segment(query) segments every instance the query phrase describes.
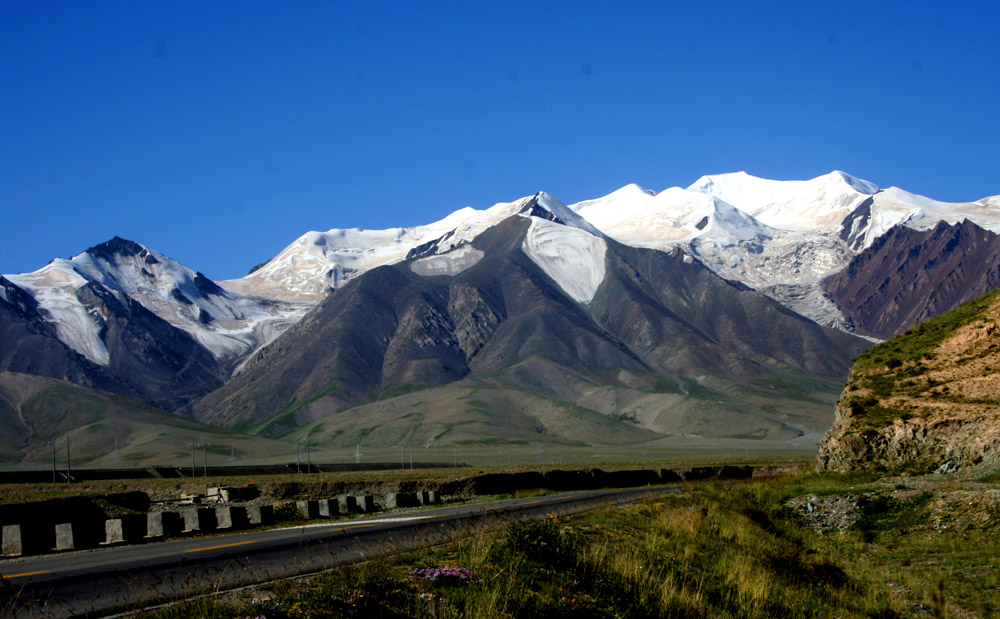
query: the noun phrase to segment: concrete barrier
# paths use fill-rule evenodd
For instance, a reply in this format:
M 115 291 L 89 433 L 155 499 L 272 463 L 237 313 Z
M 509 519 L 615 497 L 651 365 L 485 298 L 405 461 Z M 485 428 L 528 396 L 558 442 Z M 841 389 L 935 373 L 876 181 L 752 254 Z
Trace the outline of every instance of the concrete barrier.
M 307 519 L 315 519 L 319 517 L 319 505 L 317 500 L 300 500 L 296 502 L 296 506 L 303 517 Z
M 340 514 L 356 513 L 360 511 L 355 497 L 348 495 L 341 495 L 337 497 L 338 506 L 338 510 Z
M 383 506 L 387 509 L 413 507 L 417 507 L 421 505 L 420 499 L 416 493 L 390 493 L 385 495 L 383 502 Z
M 258 505 L 256 506 L 249 506 L 246 508 L 248 521 L 250 525 L 259 526 L 267 526 L 275 523 L 273 505 Z
M 2 529 L 2 542 L 3 554 L 8 557 L 43 553 L 51 550 L 56 544 L 54 527 L 46 524 L 14 524 L 12 525 L 4 525 Z
M 180 535 L 184 528 L 184 520 L 178 512 L 165 511 L 163 512 L 152 512 L 147 515 L 147 532 L 146 537 L 150 538 L 169 537 Z
M 129 515 L 114 519 L 105 520 L 105 538 L 103 544 L 109 545 L 113 544 L 128 543 L 139 541 L 147 534 L 147 515 L 138 514 L 134 515 Z
M 249 527 L 249 522 L 246 508 L 234 506 L 226 506 L 215 508 L 217 529 L 244 529 Z
M 362 495 L 354 497 L 359 511 L 366 513 L 371 513 L 377 511 L 373 495 Z
M 186 509 L 181 512 L 184 520 L 184 533 L 201 533 L 214 531 L 217 527 L 216 512 L 214 508 L 209 508 L 200 507 Z
M 76 522 L 62 523 L 55 525 L 55 541 L 54 550 L 58 551 L 88 549 L 98 547 L 103 536 L 99 530 L 99 526 L 91 522 L 78 521 Z
M 317 501 L 318 505 L 318 516 L 326 518 L 338 515 L 339 510 L 337 499 L 321 499 Z

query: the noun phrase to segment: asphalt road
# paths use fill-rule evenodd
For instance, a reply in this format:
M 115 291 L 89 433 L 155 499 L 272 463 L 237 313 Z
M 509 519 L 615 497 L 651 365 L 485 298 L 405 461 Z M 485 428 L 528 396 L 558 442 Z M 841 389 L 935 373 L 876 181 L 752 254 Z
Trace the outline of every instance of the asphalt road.
M 263 582 L 312 573 L 338 565 L 461 537 L 476 528 L 506 519 L 547 514 L 565 515 L 589 510 L 608 504 L 632 502 L 647 496 L 678 491 L 674 486 L 564 493 L 538 497 L 449 506 L 405 512 L 395 512 L 371 518 L 332 521 L 295 527 L 172 540 L 163 542 L 40 556 L 0 562 L 0 614 L 5 617 L 98 617 Z

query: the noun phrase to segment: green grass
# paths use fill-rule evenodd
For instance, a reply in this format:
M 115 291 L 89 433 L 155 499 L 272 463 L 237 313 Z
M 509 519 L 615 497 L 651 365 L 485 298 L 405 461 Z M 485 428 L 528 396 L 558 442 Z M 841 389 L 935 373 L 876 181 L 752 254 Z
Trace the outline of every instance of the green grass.
M 920 411 L 900 410 L 885 405 L 885 400 L 897 395 L 978 404 L 996 404 L 997 400 L 990 398 L 972 401 L 962 397 L 961 393 L 949 394 L 947 386 L 931 392 L 938 384 L 927 376 L 928 368 L 927 363 L 935 358 L 935 349 L 958 329 L 986 317 L 986 311 L 1000 294 L 999 290 L 967 303 L 939 317 L 927 321 L 862 353 L 857 359 L 842 403 L 849 411 L 854 421 L 854 432 L 861 433 L 883 427 L 898 419 L 909 419 Z
M 886 367 L 890 369 L 899 368 L 908 363 L 916 363 L 932 354 L 932 350 L 957 329 L 979 319 L 1000 293 L 1000 289 L 963 305 L 943 315 L 925 322 L 861 354 L 857 359 L 855 368 L 862 371 Z
M 284 408 L 264 422 L 254 426 L 250 432 L 252 434 L 266 436 L 270 438 L 278 438 L 298 428 L 295 418 L 296 413 L 303 408 L 340 389 L 338 381 L 334 381 L 298 403 L 295 395 Z

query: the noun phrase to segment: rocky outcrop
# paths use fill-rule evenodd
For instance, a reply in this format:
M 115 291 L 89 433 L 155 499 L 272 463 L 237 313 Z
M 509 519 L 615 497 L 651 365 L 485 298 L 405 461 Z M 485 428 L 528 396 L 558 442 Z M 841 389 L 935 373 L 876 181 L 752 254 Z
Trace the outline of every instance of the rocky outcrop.
M 833 471 L 878 470 L 920 473 L 949 472 L 974 466 L 1000 469 L 1000 289 L 877 346 L 859 357 L 836 408 L 835 422 L 819 446 L 819 468 Z
M 1000 469 L 1000 425 L 996 414 L 984 414 L 968 419 L 941 419 L 932 421 L 908 419 L 895 419 L 891 425 L 857 434 L 850 432 L 850 416 L 843 416 L 839 408 L 835 426 L 819 446 L 819 461 L 821 469 L 837 471 L 864 470 L 877 470 L 925 472 L 951 472 L 974 466 Z

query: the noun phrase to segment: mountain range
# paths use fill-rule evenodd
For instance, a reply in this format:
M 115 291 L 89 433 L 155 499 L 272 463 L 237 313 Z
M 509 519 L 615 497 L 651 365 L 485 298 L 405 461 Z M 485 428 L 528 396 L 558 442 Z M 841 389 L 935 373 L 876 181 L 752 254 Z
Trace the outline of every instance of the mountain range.
M 338 229 L 307 233 L 243 278 L 217 282 L 143 245 L 117 237 L 69 259 L 56 259 L 34 273 L 0 275 L 0 371 L 47 377 L 129 397 L 197 420 L 273 437 L 289 436 L 330 443 L 431 444 L 447 441 L 646 442 L 677 436 L 815 440 L 827 427 L 852 358 L 869 345 L 998 286 L 999 273 L 1000 196 L 967 203 L 944 203 L 835 172 L 807 181 L 772 181 L 740 173 L 702 177 L 689 187 L 653 192 L 632 184 L 599 199 L 566 205 L 544 192 L 482 210 L 463 208 L 429 225 L 385 230 Z

